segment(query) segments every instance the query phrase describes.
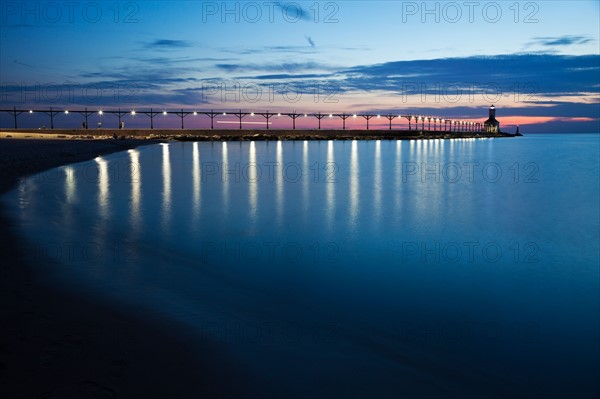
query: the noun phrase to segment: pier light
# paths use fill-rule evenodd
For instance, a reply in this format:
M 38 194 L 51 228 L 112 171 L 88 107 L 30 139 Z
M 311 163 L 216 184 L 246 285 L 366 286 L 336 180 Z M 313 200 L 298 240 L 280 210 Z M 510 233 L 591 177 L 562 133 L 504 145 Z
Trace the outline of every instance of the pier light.
M 224 115 L 224 116 L 228 114 L 225 112 L 224 111 L 222 115 Z
M 353 114 L 353 118 L 356 118 L 358 116 L 355 114 Z
M 66 113 L 64 114 L 69 114 L 69 111 L 67 110 L 63 111 Z
M 280 117 L 281 115 L 281 113 L 278 113 L 277 116 Z
M 33 112 L 33 110 L 30 110 L 29 113 L 32 114 Z
M 195 110 L 193 113 L 194 116 L 197 116 L 197 112 Z
M 380 115 L 377 115 L 377 118 L 380 118 Z
M 304 114 L 304 117 L 307 117 L 307 114 Z
M 103 115 L 103 111 L 101 110 L 99 110 L 98 113 L 99 115 Z
M 255 115 L 253 111 L 250 115 L 253 116 Z
M 329 118 L 332 118 L 334 116 L 331 114 L 329 114 Z
M 133 109 L 131 112 L 132 117 L 133 116 L 137 115 L 136 114 L 136 113 Z
M 167 115 L 167 111 L 163 111 L 163 115 Z

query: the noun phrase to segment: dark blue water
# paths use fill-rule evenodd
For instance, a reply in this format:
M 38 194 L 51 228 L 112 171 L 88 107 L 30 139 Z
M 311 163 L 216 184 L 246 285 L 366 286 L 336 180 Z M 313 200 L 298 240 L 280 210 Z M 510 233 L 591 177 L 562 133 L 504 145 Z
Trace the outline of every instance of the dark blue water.
M 180 322 L 200 340 L 218 342 L 232 361 L 269 388 L 274 396 L 359 397 L 592 397 L 598 393 L 600 315 L 599 236 L 599 135 L 541 135 L 512 139 L 400 141 L 174 143 L 149 146 L 50 171 L 26 180 L 3 200 L 13 212 L 34 258 L 52 282 L 112 301 L 145 307 L 155 319 Z

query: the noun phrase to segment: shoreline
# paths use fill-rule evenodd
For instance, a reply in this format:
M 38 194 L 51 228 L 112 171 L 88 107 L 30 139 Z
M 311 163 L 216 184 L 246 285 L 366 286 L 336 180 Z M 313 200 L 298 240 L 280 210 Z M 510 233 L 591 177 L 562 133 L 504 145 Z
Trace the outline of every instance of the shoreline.
M 106 139 L 115 136 L 130 139 L 194 141 L 226 141 L 305 140 L 413 140 L 436 139 L 491 138 L 507 138 L 516 136 L 507 133 L 465 132 L 433 131 L 427 130 L 333 130 L 326 129 L 320 130 L 309 130 L 303 129 L 291 130 L 285 129 L 259 130 L 245 129 L 241 130 L 209 129 L 118 129 L 56 129 L 52 130 L 44 129 L 35 130 L 23 129 L 1 129 L 0 134 L 0 139 L 9 138 L 20 138 L 35 139 L 35 137 L 65 139 Z
M 40 264 L 32 264 L 26 259 L 27 247 L 18 236 L 14 222 L 8 216 L 4 206 L 0 206 L 0 249 L 4 255 L 0 272 L 0 316 L 3 321 L 0 331 L 0 397 L 19 398 L 145 397 L 149 398 L 184 397 L 230 397 L 239 395 L 248 383 L 243 377 L 246 371 L 235 370 L 227 364 L 227 359 L 219 345 L 207 341 L 199 345 L 197 336 L 193 339 L 182 326 L 152 320 L 143 310 L 111 303 L 70 292 L 68 287 L 54 287 L 44 282 L 44 276 Z M 22 178 L 62 165 L 93 159 L 97 156 L 129 149 L 155 142 L 143 140 L 20 140 L 1 139 L 0 144 L 0 195 L 12 190 Z M 42 266 L 52 266 L 50 261 Z

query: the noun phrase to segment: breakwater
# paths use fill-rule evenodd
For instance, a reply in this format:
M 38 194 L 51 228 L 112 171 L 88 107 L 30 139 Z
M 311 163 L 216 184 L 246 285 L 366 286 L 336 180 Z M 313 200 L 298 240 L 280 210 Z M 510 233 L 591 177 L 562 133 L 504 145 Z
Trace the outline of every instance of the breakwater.
M 425 130 L 300 130 L 277 129 L 267 130 L 234 129 L 230 130 L 192 129 L 98 129 L 35 129 L 2 129 L 2 137 L 17 137 L 34 138 L 41 135 L 59 138 L 74 138 L 97 139 L 116 138 L 160 139 L 190 141 L 236 141 L 291 140 L 405 140 L 428 139 L 479 138 L 515 137 L 506 133 L 476 132 L 456 132 Z

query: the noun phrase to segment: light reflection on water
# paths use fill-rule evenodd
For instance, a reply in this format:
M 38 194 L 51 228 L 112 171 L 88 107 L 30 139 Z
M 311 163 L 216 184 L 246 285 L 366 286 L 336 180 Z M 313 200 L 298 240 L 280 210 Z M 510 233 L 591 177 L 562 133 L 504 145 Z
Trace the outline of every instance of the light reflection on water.
M 197 143 L 193 143 L 193 208 L 193 220 L 197 223 L 200 216 L 201 206 L 201 169 L 200 162 L 199 143 L 195 142 Z
M 357 226 L 356 228 L 359 209 L 359 171 L 358 148 L 358 142 L 354 139 L 352 142 L 350 162 L 350 185 L 349 190 L 350 204 L 349 208 L 350 212 L 349 222 L 351 231 L 356 232 Z
M 335 170 L 334 143 L 331 139 L 327 144 L 327 156 L 325 168 L 326 176 L 326 208 L 325 207 L 327 224 L 329 231 L 333 230 L 334 217 L 336 212 L 335 191 L 336 176 L 329 175 Z
M 283 159 L 283 146 L 282 141 L 276 141 L 276 151 L 275 172 L 275 177 L 276 193 L 275 204 L 277 217 L 276 222 L 277 226 L 281 227 L 282 223 L 284 208 L 284 169 L 285 167 Z
M 98 156 L 95 160 L 98 165 L 98 191 L 97 198 L 99 211 L 99 215 L 101 219 L 107 219 L 109 215 L 110 207 L 110 201 L 109 184 L 110 178 L 109 173 L 108 162 L 104 159 Z
M 228 143 L 223 141 L 222 146 L 222 157 L 220 174 L 222 182 L 222 207 L 224 215 L 225 221 L 228 222 L 230 193 L 229 189 L 231 177 L 231 171 L 236 169 L 229 163 L 228 152 Z M 216 165 L 217 169 L 219 169 L 219 165 Z
M 162 227 L 163 231 L 168 232 L 170 228 L 172 209 L 171 205 L 172 201 L 171 184 L 171 171 L 170 148 L 170 144 L 162 144 L 162 180 L 163 184 L 162 199 Z
M 6 200 L 15 204 L 14 217 L 21 222 L 21 232 L 33 242 L 78 240 L 100 247 L 104 256 L 63 261 L 57 275 L 73 285 L 119 301 L 145 304 L 166 320 L 176 317 L 206 336 L 206 322 L 249 325 L 292 322 L 312 328 L 302 330 L 293 344 L 265 346 L 265 342 L 228 342 L 243 364 L 259 357 L 258 371 L 277 369 L 277 358 L 298 359 L 299 379 L 327 374 L 332 368 L 357 375 L 355 383 L 378 381 L 377 388 L 389 389 L 397 378 L 406 385 L 416 374 L 428 382 L 414 387 L 416 393 L 437 395 L 460 379 L 469 383 L 474 397 L 487 393 L 486 383 L 501 389 L 487 373 L 504 375 L 508 397 L 529 384 L 546 393 L 534 370 L 565 373 L 580 386 L 587 382 L 583 377 L 596 371 L 598 319 L 598 270 L 593 265 L 598 253 L 598 158 L 585 152 L 598 151 L 597 140 L 579 136 L 561 141 L 539 138 L 517 140 L 458 140 L 315 142 L 172 143 L 145 147 L 60 169 L 60 180 L 28 179 Z M 460 339 L 449 342 L 443 323 L 495 323 L 503 329 L 502 339 Z M 535 162 L 539 169 L 537 184 L 514 180 L 510 166 Z M 513 326 L 534 323 L 539 333 L 526 342 L 513 340 Z M 545 356 L 577 358 L 582 367 L 566 370 L 551 367 Z M 490 183 L 481 176 L 481 164 L 498 163 L 502 168 L 502 180 Z M 505 253 L 500 261 L 485 261 L 480 248 L 490 243 L 497 243 Z M 314 334 L 332 323 L 339 327 L 332 338 L 314 341 Z M 538 247 L 536 263 L 524 263 L 526 244 L 534 242 Z M 463 168 L 457 182 L 442 173 L 451 162 Z M 463 248 L 462 258 L 455 262 L 443 248 Z M 580 165 L 576 176 L 560 166 L 565 162 Z M 473 262 L 463 244 L 477 243 Z M 568 388 L 557 382 L 550 389 L 564 394 Z M 480 165 L 470 177 L 464 164 Z M 35 220 L 55 220 L 41 229 Z M 559 213 L 555 210 L 576 203 L 577 207 Z M 520 250 L 518 263 L 514 261 L 515 242 Z M 343 361 L 326 353 L 344 353 Z M 296 181 L 296 168 L 296 163 L 303 171 Z M 551 156 L 560 151 L 560 162 Z M 405 337 L 408 322 L 411 340 Z M 453 374 L 460 361 L 461 371 Z
M 262 177 L 262 174 L 257 163 L 256 154 L 256 147 L 255 142 L 251 142 L 249 146 L 249 159 L 248 170 L 249 198 L 249 209 L 251 221 L 252 225 L 255 226 L 257 217 L 258 195 L 258 188 L 259 178 Z
M 130 162 L 130 176 L 129 176 L 131 184 L 130 215 L 131 221 L 130 221 L 132 232 L 139 233 L 141 226 L 141 219 L 142 217 L 140 209 L 141 195 L 141 167 L 139 157 L 139 150 L 129 150 Z
M 75 173 L 73 167 L 69 166 L 64 168 L 65 174 L 65 187 L 66 199 L 67 203 L 73 203 L 76 199 L 76 195 L 77 183 L 75 177 Z
M 375 154 L 373 160 L 375 164 L 374 171 L 374 188 L 373 199 L 374 205 L 374 222 L 379 223 L 381 217 L 382 195 L 382 172 L 381 141 L 377 140 L 375 143 Z

